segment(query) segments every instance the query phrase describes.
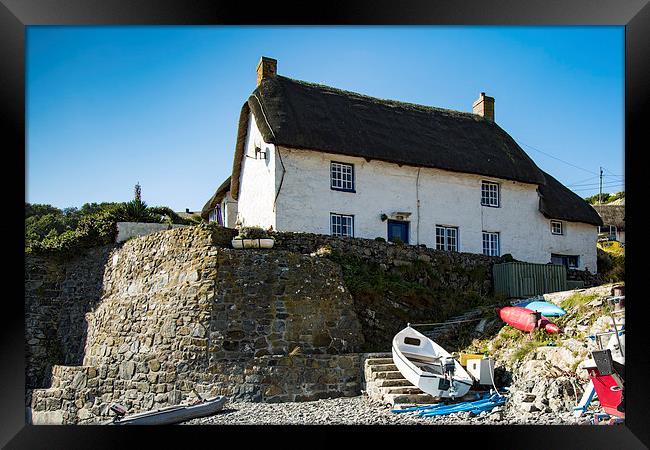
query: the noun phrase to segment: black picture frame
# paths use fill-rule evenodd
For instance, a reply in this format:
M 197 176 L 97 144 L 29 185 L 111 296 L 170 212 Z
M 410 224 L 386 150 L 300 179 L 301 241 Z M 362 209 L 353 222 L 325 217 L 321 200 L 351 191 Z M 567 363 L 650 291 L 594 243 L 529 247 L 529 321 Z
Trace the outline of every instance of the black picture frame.
M 382 445 L 388 432 L 398 434 L 400 440 L 440 445 L 443 439 L 469 446 L 528 449 L 571 448 L 646 448 L 650 443 L 647 411 L 648 335 L 645 331 L 644 302 L 640 281 L 642 241 L 636 213 L 642 177 L 637 174 L 644 167 L 636 160 L 648 149 L 648 114 L 650 86 L 650 7 L 647 0 L 581 0 L 547 1 L 534 0 L 358 1 L 313 2 L 308 9 L 303 2 L 269 3 L 264 6 L 244 3 L 207 0 L 0 0 L 0 104 L 5 131 L 5 197 L 11 206 L 7 209 L 16 228 L 5 226 L 5 233 L 23 237 L 22 217 L 25 184 L 12 179 L 11 175 L 25 173 L 25 27 L 31 25 L 161 25 L 180 24 L 221 25 L 225 24 L 334 25 L 383 25 L 394 24 L 429 25 L 625 25 L 625 160 L 627 169 L 626 202 L 628 208 L 626 246 L 628 269 L 626 288 L 632 301 L 628 303 L 627 333 L 631 334 L 626 347 L 629 358 L 626 383 L 626 422 L 624 426 L 541 427 L 513 426 L 429 427 L 261 427 L 140 427 L 124 429 L 90 426 L 30 426 L 25 424 L 24 399 L 24 312 L 20 302 L 19 274 L 7 274 L 5 280 L 19 292 L 5 296 L 1 346 L 2 363 L 0 445 L 9 448 L 130 448 L 143 439 L 146 447 L 165 442 L 167 449 L 177 437 L 185 446 L 222 445 L 221 440 L 234 436 L 239 442 L 230 445 L 252 445 L 254 440 L 268 443 L 277 438 L 282 445 L 313 445 L 318 434 L 331 438 L 323 441 L 325 445 L 347 445 L 353 443 L 351 433 L 362 433 L 363 445 Z M 6 261 L 13 261 L 13 253 L 24 255 L 21 239 L 9 238 L 4 242 L 12 250 L 5 253 Z M 11 270 L 20 271 L 16 264 L 9 264 Z

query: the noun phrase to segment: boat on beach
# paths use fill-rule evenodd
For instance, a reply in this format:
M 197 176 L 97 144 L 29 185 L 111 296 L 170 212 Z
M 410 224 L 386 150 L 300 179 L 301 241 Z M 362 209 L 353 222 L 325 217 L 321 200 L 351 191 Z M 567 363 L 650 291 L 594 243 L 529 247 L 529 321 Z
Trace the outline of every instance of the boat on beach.
M 225 404 L 227 399 L 225 396 L 218 396 L 210 399 L 200 399 L 196 404 L 175 406 L 134 414 L 129 416 L 125 416 L 126 410 L 119 405 L 114 405 L 110 408 L 116 415 L 113 421 L 106 423 L 109 425 L 162 425 L 179 423 L 196 418 L 210 416 L 221 410 Z
M 392 344 L 392 355 L 394 363 L 405 378 L 424 392 L 436 397 L 445 398 L 458 398 L 466 395 L 474 383 L 472 378 L 459 363 L 445 350 L 409 325 L 394 336 Z

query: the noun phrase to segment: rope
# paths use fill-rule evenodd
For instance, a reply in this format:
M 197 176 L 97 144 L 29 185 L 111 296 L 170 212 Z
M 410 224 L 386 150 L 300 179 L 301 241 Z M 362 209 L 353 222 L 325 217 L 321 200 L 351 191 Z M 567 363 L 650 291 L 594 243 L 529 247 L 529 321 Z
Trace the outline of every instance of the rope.
M 412 327 L 417 326 L 424 326 L 439 325 L 452 324 L 469 322 L 481 320 L 484 318 L 480 317 L 479 318 L 471 319 L 456 321 L 451 321 L 435 323 L 425 323 L 407 324 Z

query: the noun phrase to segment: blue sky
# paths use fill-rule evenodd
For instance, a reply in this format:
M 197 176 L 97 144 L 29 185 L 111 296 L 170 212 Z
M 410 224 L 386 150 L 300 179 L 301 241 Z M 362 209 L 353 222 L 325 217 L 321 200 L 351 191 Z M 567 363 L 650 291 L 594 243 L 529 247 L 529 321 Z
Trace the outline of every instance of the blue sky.
M 278 59 L 278 74 L 374 96 L 470 112 L 481 90 L 494 97 L 496 122 L 507 131 L 539 166 L 584 197 L 598 192 L 598 170 L 604 166 L 604 192 L 623 191 L 624 159 L 624 27 L 421 27 L 243 27 L 223 26 L 77 27 L 29 26 L 27 32 L 27 99 L 26 201 L 68 207 L 90 202 L 131 200 L 136 181 L 142 185 L 142 198 L 150 205 L 166 205 L 178 210 L 199 210 L 231 171 L 239 109 L 255 87 L 255 67 L 261 55 Z

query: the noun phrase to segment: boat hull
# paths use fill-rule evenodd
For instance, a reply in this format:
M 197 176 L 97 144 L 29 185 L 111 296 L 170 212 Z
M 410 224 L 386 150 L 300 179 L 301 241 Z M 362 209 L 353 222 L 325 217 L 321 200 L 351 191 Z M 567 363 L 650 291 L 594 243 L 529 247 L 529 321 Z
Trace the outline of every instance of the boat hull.
M 452 359 L 450 354 L 434 342 L 412 328 L 408 327 L 396 334 L 393 340 L 392 354 L 394 363 L 402 375 L 410 382 L 429 395 L 440 398 L 457 398 L 466 395 L 474 381 L 457 360 L 453 360 L 454 366 L 453 376 L 445 376 L 440 364 L 447 358 Z M 433 361 L 436 357 L 438 362 Z M 427 359 L 431 361 L 425 363 Z
M 509 307 L 497 308 L 497 312 L 500 318 L 509 325 L 522 331 L 529 332 L 533 331 L 536 327 L 542 329 L 549 333 L 559 333 L 559 327 L 544 316 L 538 317 L 538 313 L 528 308 L 517 306 L 507 306 Z
M 201 417 L 205 417 L 214 414 L 222 409 L 226 402 L 226 397 L 221 396 L 210 399 L 207 399 L 203 402 L 196 405 L 179 406 L 167 408 L 135 414 L 110 423 L 113 425 L 160 425 L 173 424 Z

